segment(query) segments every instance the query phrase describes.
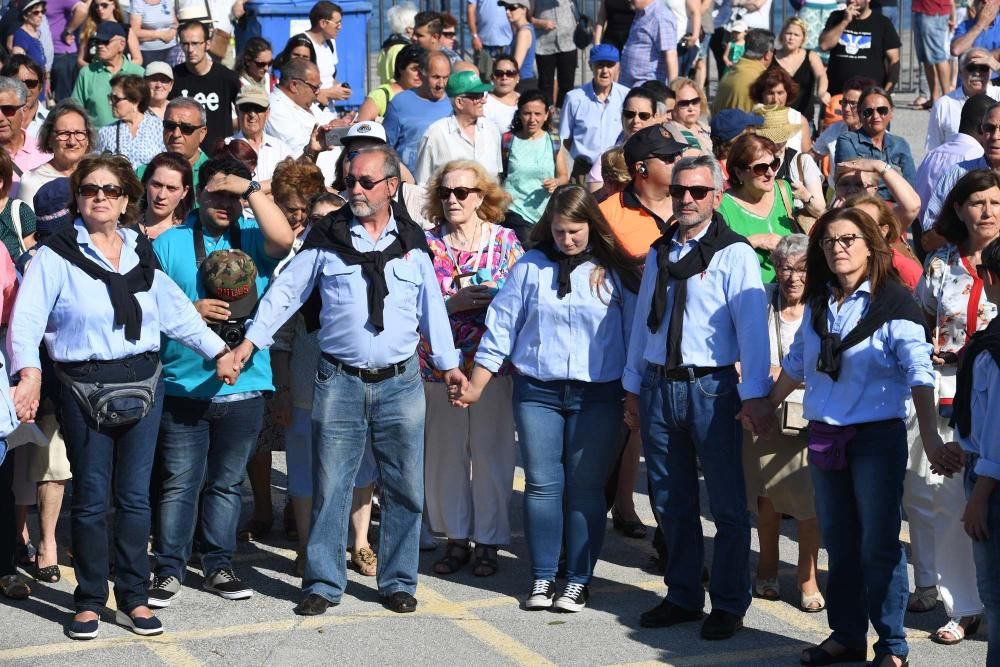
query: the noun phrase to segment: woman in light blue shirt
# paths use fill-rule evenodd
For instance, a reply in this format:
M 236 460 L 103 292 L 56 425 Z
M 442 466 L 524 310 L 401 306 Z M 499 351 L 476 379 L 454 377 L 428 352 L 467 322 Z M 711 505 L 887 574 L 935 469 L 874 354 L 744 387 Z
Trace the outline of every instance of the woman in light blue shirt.
M 903 621 L 908 594 L 906 559 L 899 541 L 903 481 L 908 455 L 905 421 L 907 397 L 913 397 L 923 442 L 932 463 L 959 457 L 945 448 L 937 432 L 930 344 L 926 340 L 923 315 L 892 265 L 892 254 L 875 221 L 858 209 L 833 209 L 819 219 L 812 231 L 807 254 L 807 276 L 803 322 L 782 364 L 783 370 L 769 396 L 775 408 L 804 381 L 803 413 L 809 425 L 809 456 L 822 535 L 829 557 L 827 596 L 828 621 L 833 633 L 825 641 L 802 652 L 801 664 L 814 665 L 866 660 L 868 620 L 878 633 L 873 666 L 904 664 L 908 651 Z
M 515 368 L 513 404 L 525 474 L 525 524 L 534 580 L 525 608 L 532 610 L 552 607 L 567 612 L 581 611 L 587 603 L 590 582 L 604 536 L 606 509 L 603 489 L 619 453 L 617 446 L 623 412 L 621 380 L 639 280 L 628 257 L 615 247 L 612 232 L 590 193 L 578 185 L 563 185 L 554 192 L 543 216 L 531 232 L 537 245 L 515 264 L 486 314 L 486 329 L 477 351 L 469 390 L 457 400 L 464 404 L 473 403 L 507 358 Z M 568 584 L 555 603 L 554 581 L 564 534 L 566 546 Z
M 100 617 L 108 598 L 109 566 L 107 497 L 110 489 L 115 505 L 114 526 L 116 622 L 141 635 L 161 634 L 163 628 L 147 607 L 148 559 L 146 551 L 150 527 L 149 484 L 164 392 L 158 353 L 161 332 L 184 343 L 210 360 L 226 350 L 223 341 L 207 327 L 188 298 L 158 267 L 149 240 L 135 231 L 118 226 L 135 222 L 142 190 L 129 162 L 118 156 L 92 156 L 84 159 L 71 177 L 70 211 L 78 216 L 74 225 L 52 235 L 32 260 L 20 288 L 10 324 L 11 371 L 21 375 L 13 397 L 19 420 L 33 422 L 38 407 L 41 378 L 39 347 L 43 340 L 61 384 L 61 422 L 74 480 L 71 518 L 77 587 L 74 594 L 76 611 L 68 633 L 72 639 L 90 639 L 98 636 Z M 102 411 L 99 404 L 113 384 L 126 384 L 137 391 Z M 103 383 L 103 389 L 89 391 L 86 384 Z M 73 387 L 82 388 L 86 398 L 73 392 Z

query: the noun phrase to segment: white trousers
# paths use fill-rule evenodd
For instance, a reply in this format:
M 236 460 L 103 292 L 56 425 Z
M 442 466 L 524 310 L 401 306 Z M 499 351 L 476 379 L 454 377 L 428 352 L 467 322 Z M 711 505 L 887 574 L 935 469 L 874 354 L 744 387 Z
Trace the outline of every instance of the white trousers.
M 451 407 L 447 397 L 447 384 L 435 382 L 425 382 L 426 411 L 425 432 L 425 500 L 427 516 L 432 530 L 454 540 L 470 539 L 478 544 L 508 544 L 510 537 L 509 505 L 512 493 L 516 450 L 512 406 L 512 377 L 500 376 L 492 379 L 484 391 L 480 400 L 466 409 Z
M 910 438 L 910 463 L 904 483 L 903 503 L 909 522 L 915 585 L 919 587 L 937 585 L 939 595 L 949 619 L 981 614 L 984 608 L 980 600 L 976 580 L 971 540 L 965 532 L 961 520 L 966 503 L 962 474 L 955 474 L 950 479 L 930 472 L 917 428 L 907 425 Z M 938 417 L 938 431 L 945 443 L 955 439 L 947 420 Z

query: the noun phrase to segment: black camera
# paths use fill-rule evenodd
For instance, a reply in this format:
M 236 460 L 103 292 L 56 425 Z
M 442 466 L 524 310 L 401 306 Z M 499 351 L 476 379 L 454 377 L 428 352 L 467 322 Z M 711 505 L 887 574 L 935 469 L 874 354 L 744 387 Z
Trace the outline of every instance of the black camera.
M 237 319 L 231 319 L 224 322 L 211 324 L 209 328 L 217 334 L 225 343 L 228 347 L 232 348 L 240 344 L 243 340 L 245 336 L 245 325 L 247 318 L 241 318 Z

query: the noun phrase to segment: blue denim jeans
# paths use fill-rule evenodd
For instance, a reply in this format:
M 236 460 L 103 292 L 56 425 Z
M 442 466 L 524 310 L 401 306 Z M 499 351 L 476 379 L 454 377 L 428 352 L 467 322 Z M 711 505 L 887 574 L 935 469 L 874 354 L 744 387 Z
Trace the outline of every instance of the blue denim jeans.
M 825 471 L 810 465 L 815 491 L 817 515 L 829 561 L 826 597 L 831 638 L 849 648 L 866 648 L 869 619 L 878 636 L 874 648 L 876 665 L 888 654 L 906 658 L 908 650 L 903 623 L 908 597 L 908 579 L 905 554 L 899 539 L 903 485 L 908 456 L 905 422 L 899 420 L 887 425 L 874 426 L 860 430 L 847 448 L 848 468 L 842 471 Z
M 742 464 L 742 435 L 740 423 L 734 418 L 742 405 L 737 389 L 738 377 L 731 367 L 693 380 L 666 379 L 648 370 L 642 382 L 640 399 L 641 431 L 653 506 L 662 529 L 669 556 L 664 579 L 668 587 L 667 600 L 688 610 L 702 610 L 704 605 L 704 590 L 700 580 L 704 558 L 704 541 L 701 524 L 698 461 L 704 474 L 711 514 L 716 525 L 709 592 L 712 608 L 743 616 L 751 602 L 749 560 L 751 535 Z
M 340 370 L 324 358 L 320 360 L 316 376 L 312 418 L 313 507 L 303 586 L 304 594 L 316 594 L 338 603 L 346 586 L 346 558 L 348 524 L 354 486 L 369 435 L 380 480 L 381 523 L 377 586 L 382 597 L 401 591 L 414 594 L 417 586 L 420 529 L 423 503 L 423 491 L 425 399 L 417 357 L 411 357 L 401 375 L 375 383 L 367 383 Z
M 176 577 L 183 582 L 195 532 L 198 528 L 203 573 L 207 576 L 219 569 L 231 567 L 232 556 L 236 549 L 236 534 L 242 506 L 241 487 L 247 462 L 256 447 L 264 412 L 264 397 L 221 403 L 177 397 L 166 397 L 157 450 L 160 481 L 157 529 L 153 546 L 158 575 Z
M 517 374 L 514 378 L 513 393 L 514 418 L 518 429 L 520 450 L 526 478 L 524 498 L 525 528 L 534 579 L 555 580 L 562 540 L 565 534 L 567 580 L 572 583 L 589 584 L 600 553 L 606 529 L 605 485 L 619 453 L 618 435 L 622 422 L 624 393 L 620 382 L 592 383 L 577 381 L 543 381 Z
M 101 612 L 107 603 L 110 562 L 115 564 L 115 596 L 118 609 L 128 611 L 146 604 L 149 573 L 147 545 L 150 528 L 149 482 L 154 459 L 156 438 L 164 403 L 162 379 L 158 386 L 154 403 L 145 417 L 130 426 L 111 428 L 96 428 L 68 389 L 62 388 L 58 416 L 73 476 L 73 490 L 71 504 L 71 528 L 75 575 L 78 583 L 74 592 L 75 610 Z M 109 492 L 115 509 L 113 525 L 109 526 L 107 515 Z M 109 531 L 112 535 L 113 557 L 109 550 Z
M 986 666 L 991 667 L 1000 667 L 1000 490 L 994 490 L 989 499 L 988 508 L 988 524 L 989 538 L 984 542 L 973 542 L 973 554 L 976 567 L 977 585 L 981 600 L 985 608 L 988 648 Z M 978 455 L 967 454 L 966 466 L 964 475 L 966 494 L 970 495 L 978 477 L 974 471 Z

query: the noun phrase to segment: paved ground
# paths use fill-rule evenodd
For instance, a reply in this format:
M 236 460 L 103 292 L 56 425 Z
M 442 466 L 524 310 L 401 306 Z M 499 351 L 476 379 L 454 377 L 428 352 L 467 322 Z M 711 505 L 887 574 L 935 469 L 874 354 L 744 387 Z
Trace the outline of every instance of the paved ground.
M 280 533 L 265 544 L 241 545 L 236 568 L 258 593 L 248 601 L 229 602 L 200 590 L 201 575 L 192 569 L 178 602 L 160 614 L 168 632 L 159 638 L 143 639 L 112 623 L 113 613 L 105 613 L 99 640 L 76 643 L 63 635 L 72 605 L 73 571 L 63 566 L 63 581 L 50 587 L 36 584 L 33 599 L 16 605 L 0 600 L 0 664 L 13 666 L 134 664 L 203 665 L 307 665 L 336 661 L 343 664 L 624 665 L 795 665 L 800 648 L 827 636 L 825 613 L 805 614 L 796 609 L 794 522 L 784 521 L 781 543 L 783 600 L 779 602 L 754 601 L 746 618 L 746 628 L 730 641 L 711 643 L 699 640 L 697 623 L 664 630 L 638 629 L 638 613 L 657 604 L 665 589 L 659 577 L 642 570 L 653 552 L 648 541 L 634 541 L 610 532 L 596 573 L 590 607 L 576 615 L 523 611 L 520 607 L 530 576 L 520 517 L 523 480 L 519 470 L 514 497 L 515 538 L 510 548 L 501 553 L 501 573 L 490 579 L 476 579 L 468 569 L 447 580 L 430 572 L 435 553 L 422 555 L 418 613 L 399 617 L 378 605 L 374 581 L 352 572 L 343 604 L 320 617 L 302 620 L 290 611 L 300 596 L 297 580 L 291 574 L 294 551 Z M 950 649 L 929 642 L 927 633 L 947 620 L 940 609 L 906 618 L 913 665 L 984 665 L 986 643 L 973 639 Z M 283 503 L 283 455 L 277 454 L 274 484 L 274 503 Z M 635 502 L 647 524 L 652 523 L 645 496 L 637 494 Z M 705 520 L 707 558 L 711 558 L 713 526 Z M 822 581 L 825 585 L 825 557 L 821 554 Z

